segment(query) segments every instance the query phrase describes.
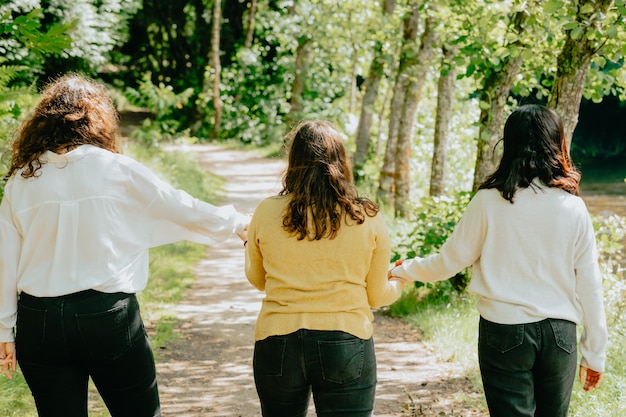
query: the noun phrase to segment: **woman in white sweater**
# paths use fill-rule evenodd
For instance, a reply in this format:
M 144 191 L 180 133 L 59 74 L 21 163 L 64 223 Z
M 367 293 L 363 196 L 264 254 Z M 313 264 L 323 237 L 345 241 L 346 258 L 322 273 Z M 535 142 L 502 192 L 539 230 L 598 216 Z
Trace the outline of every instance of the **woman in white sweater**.
M 390 271 L 390 275 L 426 282 L 445 280 L 471 264 L 473 269 L 469 290 L 478 295 L 477 307 L 480 314 L 478 353 L 486 399 L 492 417 L 541 416 L 558 417 L 567 415 L 577 364 L 577 347 L 576 325 L 582 325 L 580 377 L 586 391 L 598 387 L 604 370 L 607 334 L 594 231 L 586 206 L 578 196 L 580 175 L 572 166 L 560 119 L 554 111 L 540 105 L 524 105 L 511 114 L 504 127 L 503 155 L 498 168 L 481 186 L 451 236 L 438 253 L 422 259 L 409 259 Z
M 153 417 L 161 415 L 153 355 L 141 318 L 135 293 L 142 291 L 148 282 L 148 248 L 177 241 L 187 240 L 208 244 L 224 240 L 238 232 L 242 239 L 249 219 L 229 206 L 216 207 L 198 200 L 162 181 L 144 166 L 120 154 L 116 134 L 118 124 L 117 112 L 104 86 L 78 75 L 66 75 L 48 86 L 32 116 L 25 121 L 13 146 L 13 153 L 0 213 L 0 369 L 9 376 L 15 369 L 16 358 L 34 397 L 39 417 L 87 417 L 87 384 L 90 376 L 113 417 Z

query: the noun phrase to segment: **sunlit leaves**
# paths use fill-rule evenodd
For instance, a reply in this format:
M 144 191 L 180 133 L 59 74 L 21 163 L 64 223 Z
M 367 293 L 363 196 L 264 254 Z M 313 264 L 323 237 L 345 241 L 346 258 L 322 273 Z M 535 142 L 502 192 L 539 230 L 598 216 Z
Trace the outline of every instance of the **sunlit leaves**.
M 92 65 L 102 65 L 109 61 L 112 49 L 127 39 L 127 21 L 138 9 L 142 3 L 138 0 L 51 0 L 48 10 L 56 19 L 64 24 L 72 23 L 74 29 L 72 33 L 72 45 L 64 50 L 64 55 L 68 57 L 78 57 L 84 59 Z

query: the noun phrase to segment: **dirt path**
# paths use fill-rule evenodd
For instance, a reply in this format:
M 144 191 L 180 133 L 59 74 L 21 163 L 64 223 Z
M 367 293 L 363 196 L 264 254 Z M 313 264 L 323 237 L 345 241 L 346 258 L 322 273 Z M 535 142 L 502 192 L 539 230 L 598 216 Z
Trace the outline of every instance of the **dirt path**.
M 175 309 L 180 321 L 179 329 L 180 339 L 160 352 L 158 363 L 159 380 L 164 417 L 260 417 L 260 408 L 254 385 L 251 363 L 253 350 L 253 328 L 263 295 L 248 283 L 243 272 L 244 254 L 241 241 L 235 237 L 222 244 L 208 248 L 206 258 L 197 267 L 197 281 L 185 300 Z M 439 362 L 422 342 L 417 331 L 404 323 L 376 313 L 374 334 L 378 365 L 378 382 L 375 415 L 379 417 L 404 416 L 487 416 L 480 410 L 465 407 L 454 400 L 461 394 L 480 399 L 480 394 L 473 392 L 468 381 L 453 364 Z M 262 199 L 278 192 L 284 162 L 264 159 L 251 152 L 228 150 L 213 146 L 196 146 L 190 148 L 208 170 L 227 179 L 227 196 L 224 203 L 233 203 L 238 210 L 251 213 Z M 409 394 L 414 403 L 415 411 L 408 411 Z M 312 405 L 308 416 L 316 416 Z

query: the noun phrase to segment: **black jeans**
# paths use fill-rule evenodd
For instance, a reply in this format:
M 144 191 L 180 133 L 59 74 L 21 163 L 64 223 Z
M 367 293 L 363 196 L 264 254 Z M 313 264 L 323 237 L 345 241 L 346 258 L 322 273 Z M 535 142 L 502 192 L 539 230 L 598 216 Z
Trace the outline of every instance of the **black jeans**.
M 373 339 L 364 340 L 340 331 L 321 331 L 301 329 L 293 333 L 282 336 L 273 336 L 255 343 L 253 366 L 256 387 L 259 396 L 264 417 L 306 417 L 310 395 L 312 390 L 317 416 L 322 417 L 340 416 L 345 417 L 368 417 L 372 415 L 374 403 L 376 382 L 376 362 Z
M 90 376 L 113 417 L 152 417 L 161 416 L 154 359 L 140 315 L 138 302 L 133 294 L 118 293 L 107 294 L 90 290 L 66 296 L 38 298 L 22 293 L 18 302 L 16 345 L 18 362 L 35 400 L 39 417 L 87 417 L 87 403 L 88 381 Z
M 478 355 L 485 394 L 491 417 L 566 417 L 577 367 L 577 345 L 576 324 L 565 320 L 547 319 L 539 322 L 513 325 L 504 325 L 491 322 L 480 317 L 479 329 Z

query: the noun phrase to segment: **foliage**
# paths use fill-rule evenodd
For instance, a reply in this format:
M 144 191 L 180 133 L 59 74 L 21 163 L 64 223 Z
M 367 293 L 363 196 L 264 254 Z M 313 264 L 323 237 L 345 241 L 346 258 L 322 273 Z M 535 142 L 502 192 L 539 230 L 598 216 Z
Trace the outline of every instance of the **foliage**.
M 605 217 L 598 217 L 593 220 L 596 231 L 596 238 L 600 255 L 604 280 L 605 302 L 608 312 L 607 316 L 608 326 L 615 338 L 626 338 L 626 323 L 623 319 L 626 315 L 626 258 L 623 252 L 623 245 L 626 240 L 626 218 L 615 215 Z
M 0 5 L 0 51 L 3 55 L 0 59 L 0 152 L 2 156 L 0 160 L 0 178 L 3 178 L 8 168 L 9 143 L 22 115 L 32 107 L 37 98 L 33 86 L 36 79 L 35 74 L 45 56 L 49 54 L 57 53 L 69 45 L 69 38 L 67 32 L 72 29 L 72 24 L 60 25 L 50 25 L 46 31 L 42 27 L 41 21 L 43 13 L 42 9 L 32 9 L 29 13 L 21 14 L 29 9 L 29 5 L 25 5 L 18 2 L 11 2 Z M 0 181 L 0 199 L 3 195 L 4 181 Z
M 467 192 L 460 192 L 454 198 L 442 197 L 426 197 L 421 200 L 421 205 L 413 210 L 414 214 L 410 219 L 397 221 L 392 236 L 392 261 L 416 257 L 421 258 L 433 253 L 437 253 L 441 247 L 452 233 L 456 225 L 460 219 L 472 195 Z M 453 294 L 463 292 L 468 284 L 470 276 L 468 271 L 462 271 L 451 279 L 439 282 L 426 284 L 415 282 L 417 288 L 424 286 L 429 289 L 427 293 L 430 298 L 445 300 L 449 299 Z
M 322 118 L 334 121 L 341 125 L 346 123 L 346 101 L 352 81 L 351 68 L 355 59 L 360 77 L 366 68 L 366 63 L 361 57 L 367 55 L 368 51 L 361 48 L 371 42 L 366 31 L 380 16 L 380 11 L 372 5 L 353 0 L 340 2 L 303 0 L 295 3 L 283 1 L 259 10 L 254 34 L 258 41 L 249 49 L 242 49 L 238 52 L 236 61 L 222 71 L 222 87 L 224 106 L 222 133 L 224 137 L 238 138 L 245 143 L 265 143 L 269 141 L 280 141 L 290 126 L 283 126 L 286 116 L 289 112 L 292 86 L 295 68 L 295 55 L 299 40 L 306 38 L 310 49 L 310 60 L 306 68 L 307 75 L 303 95 L 303 108 L 298 118 Z M 210 97 L 201 95 L 199 104 L 210 107 Z
M 46 77 L 53 77 L 69 71 L 77 71 L 94 76 L 100 72 L 105 72 L 113 69 L 107 66 L 112 58 L 115 48 L 129 39 L 128 22 L 141 7 L 142 0 L 50 0 L 46 9 L 45 20 L 54 24 L 72 25 L 73 29 L 71 33 L 72 42 L 69 47 L 63 48 L 62 52 L 45 60 L 43 72 Z
M 154 85 L 150 73 L 146 73 L 144 76 L 137 89 L 128 87 L 125 92 L 126 98 L 134 105 L 148 109 L 154 117 L 145 119 L 141 127 L 132 133 L 132 137 L 141 143 L 150 146 L 154 145 L 164 140 L 171 140 L 175 135 L 179 136 L 180 123 L 177 118 L 173 117 L 173 113 L 187 103 L 194 91 L 190 88 L 180 93 L 175 93 L 172 87 L 161 83 Z
M 74 30 L 76 22 L 70 21 L 64 24 L 50 24 L 44 25 L 45 13 L 44 9 L 40 8 L 39 1 L 29 2 L 10 1 L 0 6 L 0 50 L 6 63 L 10 65 L 17 65 L 27 67 L 18 79 L 22 85 L 30 85 L 42 70 L 46 58 L 54 54 L 58 54 L 71 45 L 71 39 L 69 33 Z

